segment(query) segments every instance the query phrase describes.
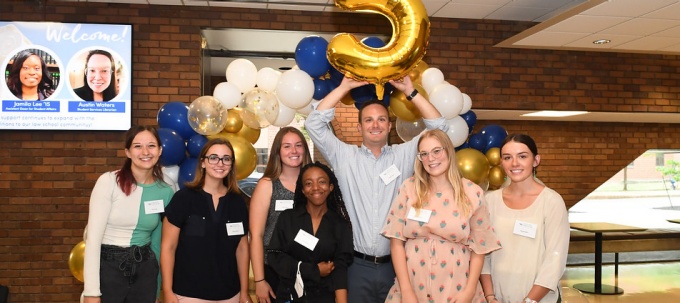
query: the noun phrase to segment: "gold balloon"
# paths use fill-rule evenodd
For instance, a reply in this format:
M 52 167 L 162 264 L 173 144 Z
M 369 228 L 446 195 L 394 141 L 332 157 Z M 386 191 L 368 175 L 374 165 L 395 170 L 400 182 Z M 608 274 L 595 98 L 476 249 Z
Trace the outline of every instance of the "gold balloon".
M 329 61 L 338 71 L 355 79 L 376 84 L 376 96 L 383 96 L 384 89 L 383 85 L 392 80 L 404 77 L 418 64 L 425 55 L 430 33 L 430 22 L 425 8 L 420 0 L 335 0 L 335 5 L 345 10 L 378 13 L 388 18 L 392 26 L 392 32 L 391 39 L 385 46 L 378 48 L 369 47 L 360 42 L 356 37 L 348 33 L 342 33 L 338 34 L 330 40 L 327 50 L 327 57 Z
M 422 86 L 421 79 L 422 73 L 429 68 L 429 65 L 425 62 L 421 60 L 416 67 L 409 72 L 409 78 L 410 76 L 412 82 L 414 83 L 421 84 Z
M 500 166 L 496 165 L 497 166 L 492 166 L 489 171 L 489 177 L 488 175 L 489 184 L 492 189 L 496 189 L 498 188 L 504 183 L 505 179 L 505 174 L 503 170 Z
M 479 185 L 484 184 L 488 177 L 489 173 L 489 161 L 483 153 L 473 148 L 467 148 L 457 151 L 456 154 L 457 166 L 463 177 L 464 177 Z
M 416 106 L 411 101 L 407 100 L 405 94 L 399 90 L 395 90 L 390 96 L 390 103 L 389 107 L 395 115 L 397 117 L 405 121 L 414 122 L 422 118 L 422 115 Z M 427 99 L 428 98 L 427 94 L 423 88 L 419 85 L 414 83 L 413 85 L 416 90 Z
M 242 127 L 243 126 L 243 122 L 242 118 L 241 118 L 238 110 L 233 109 L 229 109 L 228 112 L 227 118 L 227 122 L 223 132 L 235 133 L 239 131 Z
M 224 132 L 211 136 L 210 139 L 217 137 L 226 139 L 230 142 L 234 150 L 234 157 L 236 165 L 234 168 L 236 173 L 237 180 L 243 179 L 249 176 L 255 169 L 257 165 L 257 155 L 256 150 L 252 144 L 244 138 L 238 136 L 238 134 Z
M 488 150 L 485 154 L 491 166 L 495 166 L 500 165 L 501 161 L 500 152 L 500 148 L 496 147 L 493 147 Z
M 260 128 L 260 124 L 259 119 L 256 114 L 251 111 L 250 110 L 239 107 L 235 107 L 231 109 L 239 115 L 241 119 L 243 124 L 248 126 L 252 128 L 258 129 Z
M 74 277 L 81 282 L 84 282 L 84 261 L 85 245 L 85 241 L 81 241 L 74 246 L 69 255 L 68 263 L 70 271 Z
M 242 128 L 236 133 L 239 137 L 243 138 L 250 142 L 251 144 L 255 144 L 258 140 L 262 131 L 259 129 L 254 129 L 244 124 Z

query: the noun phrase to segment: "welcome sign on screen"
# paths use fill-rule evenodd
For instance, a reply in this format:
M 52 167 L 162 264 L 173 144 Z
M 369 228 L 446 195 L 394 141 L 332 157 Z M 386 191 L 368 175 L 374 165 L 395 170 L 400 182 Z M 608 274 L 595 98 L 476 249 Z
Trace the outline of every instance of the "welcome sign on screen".
M 127 130 L 131 125 L 131 75 L 132 25 L 29 22 L 0 22 L 0 70 L 5 74 L 4 81 L 0 81 L 0 129 L 11 130 Z

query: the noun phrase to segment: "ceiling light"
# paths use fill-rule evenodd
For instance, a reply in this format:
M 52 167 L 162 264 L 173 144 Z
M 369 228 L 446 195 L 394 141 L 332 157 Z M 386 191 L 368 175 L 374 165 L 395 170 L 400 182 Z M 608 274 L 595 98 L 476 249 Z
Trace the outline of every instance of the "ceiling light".
M 545 111 L 540 111 L 531 113 L 523 114 L 520 116 L 531 117 L 565 117 L 579 115 L 586 114 L 589 112 L 585 111 L 552 111 L 549 110 Z
M 607 39 L 600 39 L 593 41 L 593 44 L 600 45 L 606 44 L 611 42 L 611 40 Z

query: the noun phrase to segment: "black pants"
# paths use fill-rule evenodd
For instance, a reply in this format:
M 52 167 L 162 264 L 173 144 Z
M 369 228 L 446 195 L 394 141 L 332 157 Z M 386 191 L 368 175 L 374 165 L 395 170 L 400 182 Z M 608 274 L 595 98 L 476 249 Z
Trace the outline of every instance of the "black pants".
M 136 246 L 126 248 L 107 245 L 102 245 L 100 276 L 100 288 L 102 293 L 101 300 L 102 303 L 154 303 L 157 297 L 159 265 L 153 252 L 148 245 L 140 247 Z

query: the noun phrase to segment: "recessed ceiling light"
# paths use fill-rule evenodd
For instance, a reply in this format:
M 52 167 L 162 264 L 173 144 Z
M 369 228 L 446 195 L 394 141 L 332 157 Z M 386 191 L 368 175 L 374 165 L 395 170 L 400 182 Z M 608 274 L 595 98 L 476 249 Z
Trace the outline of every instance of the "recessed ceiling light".
M 593 41 L 593 44 L 599 45 L 606 44 L 611 42 L 611 40 L 607 39 L 600 39 Z
M 531 117 L 565 117 L 579 115 L 586 114 L 589 112 L 585 111 L 552 111 L 549 110 L 545 111 L 540 111 L 531 113 L 523 114 L 520 116 Z

